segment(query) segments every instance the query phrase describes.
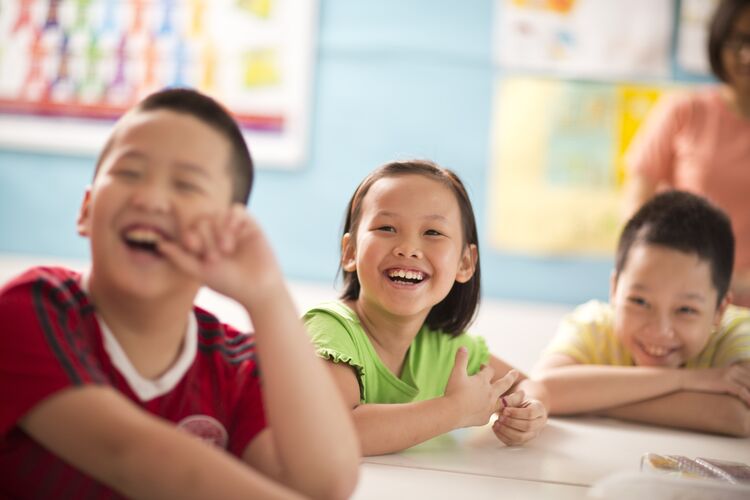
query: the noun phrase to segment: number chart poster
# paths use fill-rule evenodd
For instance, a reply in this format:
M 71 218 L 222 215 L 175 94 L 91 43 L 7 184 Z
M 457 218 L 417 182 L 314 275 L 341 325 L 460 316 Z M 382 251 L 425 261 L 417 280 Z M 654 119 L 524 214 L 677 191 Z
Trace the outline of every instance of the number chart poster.
M 261 166 L 294 167 L 304 161 L 307 143 L 318 0 L 0 0 L 0 146 L 71 153 L 96 153 L 104 143 L 114 121 L 147 94 L 165 87 L 193 87 L 215 98 L 228 107 L 242 127 L 254 158 Z
M 628 145 L 655 102 L 665 89 L 652 86 L 564 81 L 549 79 L 515 77 L 497 82 L 495 94 L 492 141 L 493 152 L 490 188 L 490 242 L 497 250 L 543 256 L 612 256 L 621 224 L 620 190 L 624 179 L 624 156 Z

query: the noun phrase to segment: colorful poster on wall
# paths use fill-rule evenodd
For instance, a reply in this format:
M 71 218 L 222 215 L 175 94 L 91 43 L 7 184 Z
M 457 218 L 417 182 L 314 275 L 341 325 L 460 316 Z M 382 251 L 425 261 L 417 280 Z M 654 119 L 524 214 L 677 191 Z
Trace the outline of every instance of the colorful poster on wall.
M 259 166 L 295 167 L 304 160 L 307 143 L 317 7 L 317 0 L 0 0 L 0 146 L 92 154 L 100 149 L 114 120 L 143 96 L 164 87 L 185 86 L 196 88 L 218 99 L 231 110 L 241 125 Z
M 619 190 L 624 178 L 623 155 L 638 127 L 663 90 L 656 87 L 558 81 L 550 79 L 512 78 L 496 83 L 492 138 L 493 151 L 490 187 L 490 242 L 496 250 L 544 256 L 595 255 L 612 255 L 621 223 Z
M 494 51 L 496 62 L 507 69 L 539 71 L 563 76 L 595 79 L 642 78 L 665 77 L 669 75 L 669 53 L 672 28 L 673 0 L 495 0 L 495 24 Z

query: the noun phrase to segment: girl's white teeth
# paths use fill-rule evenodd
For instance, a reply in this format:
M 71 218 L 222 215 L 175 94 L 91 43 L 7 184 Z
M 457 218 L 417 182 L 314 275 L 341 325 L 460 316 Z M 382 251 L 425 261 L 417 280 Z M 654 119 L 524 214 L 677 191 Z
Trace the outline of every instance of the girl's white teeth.
M 424 279 L 424 277 L 422 273 L 418 271 L 407 271 L 400 269 L 389 272 L 389 277 L 394 278 L 401 278 L 413 280 L 418 280 L 420 281 Z

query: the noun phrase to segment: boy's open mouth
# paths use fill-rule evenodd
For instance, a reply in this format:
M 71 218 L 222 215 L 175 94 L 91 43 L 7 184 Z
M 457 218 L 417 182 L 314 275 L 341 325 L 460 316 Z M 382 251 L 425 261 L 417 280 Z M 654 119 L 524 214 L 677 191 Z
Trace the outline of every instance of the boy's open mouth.
M 140 227 L 138 228 L 134 228 L 124 231 L 122 236 L 126 245 L 132 249 L 149 253 L 159 257 L 163 256 L 158 249 L 158 244 L 160 240 L 165 239 L 158 231 L 147 228 Z
M 399 269 L 389 269 L 385 273 L 391 281 L 399 283 L 417 284 L 422 282 L 427 277 L 423 272 L 415 270 Z

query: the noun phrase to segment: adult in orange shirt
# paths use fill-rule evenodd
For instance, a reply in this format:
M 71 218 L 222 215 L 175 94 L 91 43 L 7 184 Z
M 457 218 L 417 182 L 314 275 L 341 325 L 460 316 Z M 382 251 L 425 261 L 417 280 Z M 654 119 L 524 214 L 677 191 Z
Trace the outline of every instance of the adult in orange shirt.
M 730 215 L 736 238 L 735 274 L 732 282 L 733 302 L 750 307 L 750 0 L 722 0 L 713 16 L 710 26 L 708 53 L 712 71 L 722 81 L 717 85 L 678 95 L 671 95 L 662 100 L 637 135 L 626 157 L 629 175 L 625 188 L 625 212 L 628 217 L 658 191 L 670 188 L 692 191 L 710 199 Z

